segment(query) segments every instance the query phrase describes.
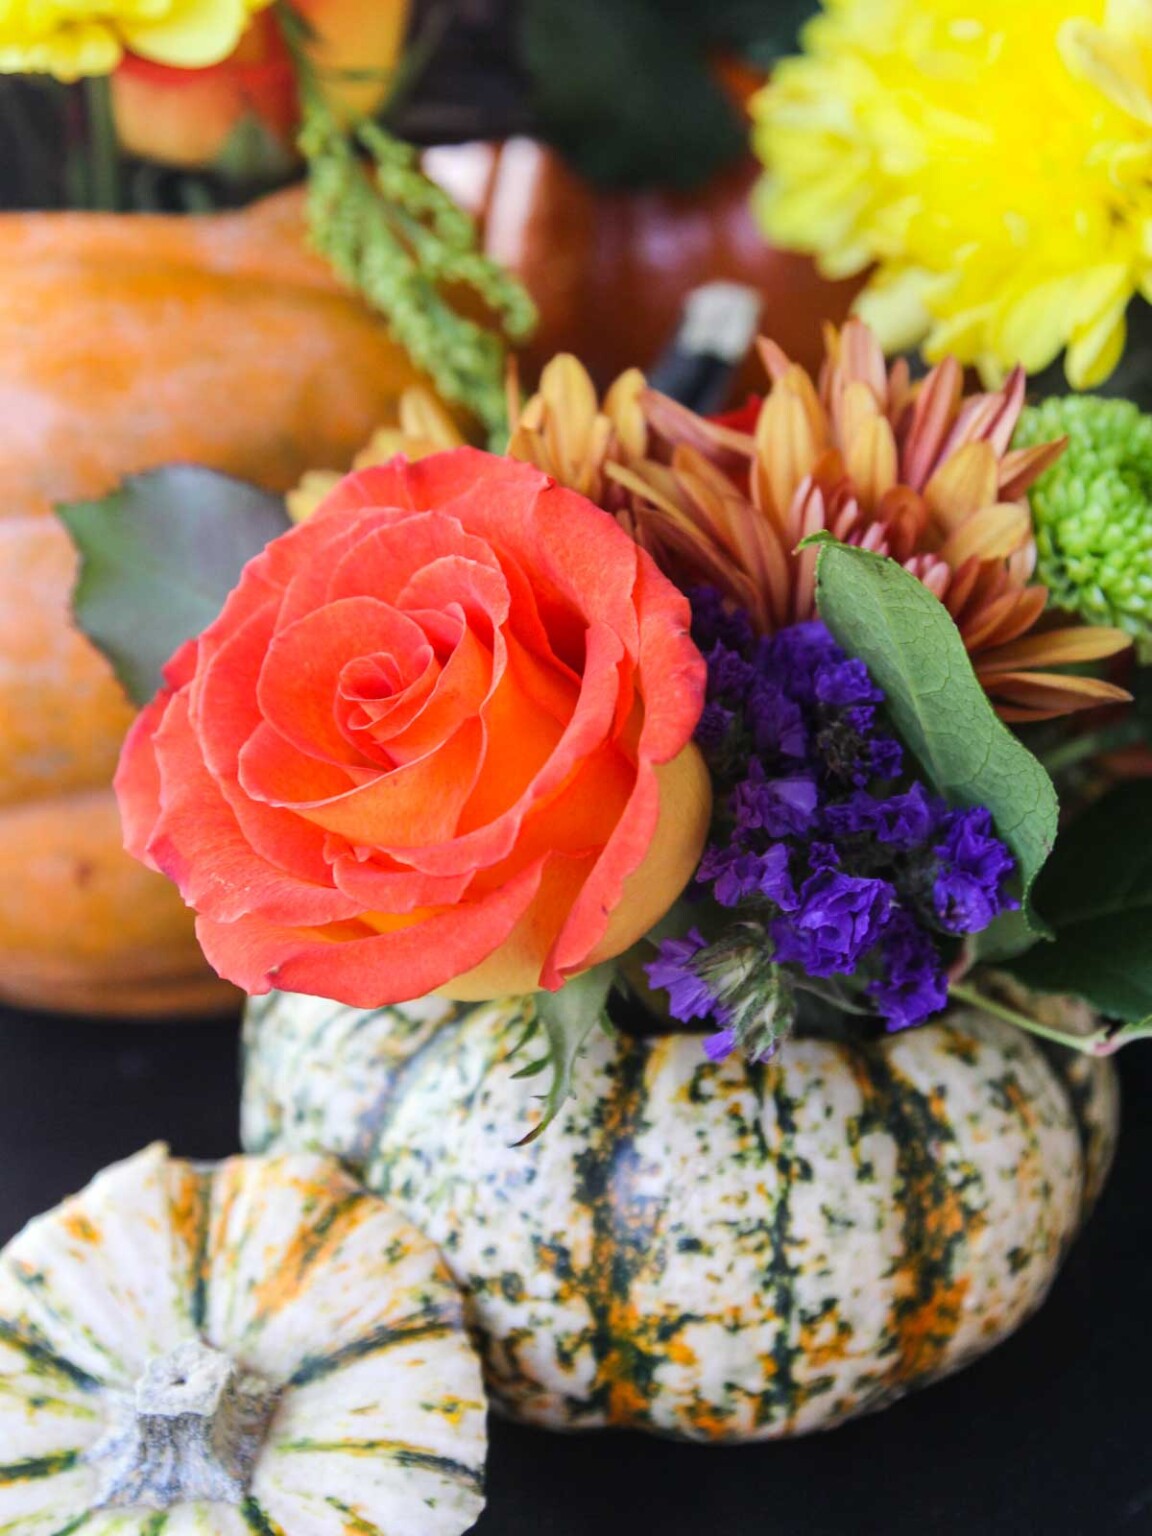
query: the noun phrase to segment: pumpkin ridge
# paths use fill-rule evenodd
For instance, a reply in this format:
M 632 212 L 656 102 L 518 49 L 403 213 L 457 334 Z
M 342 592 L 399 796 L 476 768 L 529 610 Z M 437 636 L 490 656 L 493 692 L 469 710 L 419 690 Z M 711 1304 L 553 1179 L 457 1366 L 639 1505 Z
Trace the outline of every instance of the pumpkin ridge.
M 5 1484 L 49 1478 L 74 1468 L 80 1463 L 82 1453 L 78 1450 L 56 1452 L 6 1465 L 0 1465 L 0 1483 Z
M 329 1506 L 337 1511 L 346 1520 L 345 1536 L 387 1536 L 380 1528 L 364 1519 L 350 1506 L 333 1496 L 329 1496 L 326 1501 Z
M 935 1103 L 892 1067 L 884 1043 L 862 1043 L 854 1052 L 884 1106 L 882 1115 L 894 1145 L 899 1185 L 898 1200 L 904 1212 L 902 1257 L 892 1275 L 893 1295 L 886 1324 L 884 1353 L 893 1353 L 892 1365 L 871 1380 L 861 1407 L 875 1407 L 939 1370 L 960 1321 L 970 1281 L 966 1275 L 956 1275 L 954 1262 L 967 1237 L 970 1224 L 979 1220 L 980 1209 L 964 1203 L 961 1188 L 953 1187 L 932 1149 L 934 1142 L 956 1142 L 956 1136 L 940 1104 Z M 971 1171 L 966 1183 L 977 1177 Z
M 36 1303 L 53 1322 L 59 1325 L 64 1335 L 70 1340 L 78 1335 L 102 1358 L 110 1372 L 109 1380 L 119 1379 L 121 1363 L 89 1328 L 81 1325 L 53 1305 L 44 1285 L 45 1275 L 40 1271 L 34 1270 L 24 1263 L 17 1262 L 6 1265 L 6 1273 L 36 1299 Z M 96 1388 L 108 1384 L 104 1379 L 90 1378 Z M 45 1345 L 47 1354 L 63 1359 L 50 1346 Z M 74 1368 L 64 1362 L 69 1372 Z
M 0 1320 L 0 1342 L 19 1352 L 38 1370 L 51 1371 L 69 1381 L 84 1392 L 98 1392 L 103 1384 L 96 1378 L 55 1351 L 46 1342 L 32 1338 L 16 1329 L 11 1324 Z
M 777 1326 L 770 1355 L 772 1367 L 765 1390 L 759 1394 L 754 1417 L 757 1426 L 776 1421 L 782 1407 L 786 1432 L 791 1428 L 807 1394 L 795 1374 L 795 1365 L 803 1352 L 800 1338 L 792 1338 L 797 1317 L 798 1281 L 803 1277 L 803 1265 L 790 1261 L 790 1249 L 794 1240 L 791 1225 L 790 1194 L 796 1180 L 805 1176 L 801 1161 L 796 1154 L 796 1101 L 785 1092 L 785 1079 L 779 1063 L 756 1063 L 750 1065 L 749 1080 L 758 1104 L 765 1106 L 769 1073 L 778 1139 L 775 1149 L 768 1149 L 761 1116 L 757 1120 L 757 1130 L 764 1145 L 765 1161 L 771 1160 L 780 1171 L 767 1230 L 771 1233 L 771 1249 L 766 1271 L 767 1289 L 772 1295 Z
M 344 1155 L 346 1161 L 358 1172 L 363 1170 L 372 1159 L 376 1145 L 385 1135 L 391 1123 L 395 1107 L 402 1100 L 408 1081 L 432 1061 L 451 1051 L 467 1018 L 484 1004 L 460 1006 L 390 1074 L 386 1075 L 380 1091 L 369 1103 L 358 1118 L 355 1135 L 350 1148 Z M 373 1010 L 374 1015 L 391 1010 Z
M 284 1536 L 284 1532 L 265 1512 L 259 1503 L 254 1498 L 248 1498 L 239 1508 L 243 1519 L 255 1536 Z
M 666 1202 L 648 1219 L 650 1202 L 634 1192 L 630 1184 L 639 1162 L 634 1136 L 644 1122 L 649 1059 L 659 1053 L 660 1043 L 621 1038 L 609 1094 L 603 1102 L 598 1133 L 576 1157 L 577 1201 L 589 1211 L 592 1235 L 586 1298 L 593 1320 L 587 1341 L 596 1362 L 596 1377 L 587 1395 L 587 1410 L 604 1414 L 612 1425 L 633 1426 L 649 1423 L 653 1381 L 662 1357 L 649 1346 L 672 1337 L 668 1323 L 645 1317 L 631 1300 L 632 1283 L 651 1254 L 656 1234 L 666 1214 Z
M 455 1331 L 459 1321 L 458 1308 L 435 1307 L 426 1309 L 396 1323 L 384 1325 L 328 1354 L 306 1357 L 286 1383 L 292 1389 L 311 1384 L 338 1371 L 351 1362 L 368 1357 L 392 1347 L 419 1339 L 436 1338 Z
M 175 1186 L 170 1182 L 169 1207 L 174 1239 L 183 1243 L 189 1259 L 189 1313 L 192 1326 L 199 1333 L 203 1333 L 207 1319 L 208 1298 L 209 1237 L 211 1214 L 212 1172 L 188 1165 L 172 1167 L 172 1172 L 181 1182 Z
M 276 1267 L 252 1291 L 250 1321 L 244 1331 L 249 1338 L 287 1306 L 297 1301 L 311 1282 L 318 1264 L 338 1248 L 365 1219 L 371 1219 L 374 1213 L 372 1196 L 357 1189 L 331 1204 L 318 1219 L 301 1228 L 290 1246 L 280 1257 Z
M 327 1442 L 310 1438 L 277 1442 L 274 1449 L 281 1454 L 313 1453 L 387 1458 L 406 1468 L 440 1473 L 444 1479 L 483 1494 L 483 1474 L 476 1469 L 454 1459 L 409 1443 L 390 1439 L 357 1441 L 349 1440 Z

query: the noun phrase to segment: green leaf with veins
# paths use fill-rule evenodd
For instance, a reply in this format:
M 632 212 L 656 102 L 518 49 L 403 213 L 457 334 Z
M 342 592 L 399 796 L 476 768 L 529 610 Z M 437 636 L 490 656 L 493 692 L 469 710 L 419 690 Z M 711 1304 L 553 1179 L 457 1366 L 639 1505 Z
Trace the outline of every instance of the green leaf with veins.
M 184 641 L 200 632 L 216 618 L 247 562 L 290 525 L 282 499 L 244 482 L 198 466 L 177 465 L 128 478 L 119 489 L 101 500 L 66 504 L 56 509 L 80 554 L 80 571 L 73 593 L 73 609 L 78 626 L 108 658 L 132 702 L 143 704 L 160 688 L 162 666 Z
M 1052 782 L 1040 763 L 998 718 L 973 670 L 960 633 L 946 609 L 925 586 L 893 560 L 836 542 L 826 533 L 805 542 L 819 544 L 816 598 L 821 617 L 844 651 L 863 661 L 886 696 L 886 707 L 897 732 L 937 791 L 952 805 L 988 807 L 997 831 L 1015 855 L 1021 880 L 1024 911 L 1035 934 L 1047 932 L 1032 912 L 1028 896 L 1052 848 L 1057 832 L 1058 801 Z
M 576 1061 L 588 1037 L 598 1025 L 611 1033 L 613 1028 L 607 1014 L 607 1001 L 616 977 L 617 967 L 614 960 L 592 968 L 569 981 L 558 992 L 540 992 L 535 998 L 536 1020 L 518 1044 L 517 1050 L 543 1035 L 544 1054 L 518 1071 L 516 1077 L 529 1078 L 550 1070 L 552 1074 L 545 1100 L 545 1112 L 541 1122 L 517 1144 L 526 1145 L 539 1137 L 555 1119 L 571 1094 Z

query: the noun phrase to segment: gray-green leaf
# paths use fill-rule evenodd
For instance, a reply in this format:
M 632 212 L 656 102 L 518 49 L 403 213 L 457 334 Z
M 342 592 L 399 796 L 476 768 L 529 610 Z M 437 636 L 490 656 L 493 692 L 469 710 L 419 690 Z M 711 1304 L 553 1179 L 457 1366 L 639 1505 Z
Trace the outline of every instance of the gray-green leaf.
M 216 618 L 246 563 L 290 525 L 282 500 L 249 484 L 198 466 L 171 466 L 128 478 L 118 490 L 100 501 L 76 502 L 56 508 L 80 554 L 80 573 L 72 596 L 76 623 L 109 660 L 129 696 L 136 704 L 144 704 L 160 687 L 162 666 L 185 640 L 199 633 Z
M 999 834 L 1015 854 L 1022 883 L 1024 908 L 1036 933 L 1047 931 L 1031 914 L 1027 897 L 1056 840 L 1058 799 L 1046 771 L 996 715 L 973 670 L 959 632 L 946 609 L 926 587 L 893 560 L 822 537 L 817 574 L 817 601 L 821 617 L 844 650 L 864 662 L 887 698 L 887 708 L 900 737 L 917 758 L 933 786 L 953 805 L 988 807 Z
M 578 975 L 557 992 L 540 992 L 535 998 L 537 1027 L 528 1038 L 543 1030 L 545 1051 L 543 1056 L 524 1067 L 515 1075 L 527 1078 L 549 1069 L 552 1073 L 545 1101 L 545 1112 L 541 1121 L 518 1145 L 526 1145 L 541 1135 L 556 1117 L 571 1094 L 575 1063 L 588 1036 L 599 1024 L 611 1029 L 606 1012 L 607 1000 L 616 977 L 616 961 L 609 961 Z

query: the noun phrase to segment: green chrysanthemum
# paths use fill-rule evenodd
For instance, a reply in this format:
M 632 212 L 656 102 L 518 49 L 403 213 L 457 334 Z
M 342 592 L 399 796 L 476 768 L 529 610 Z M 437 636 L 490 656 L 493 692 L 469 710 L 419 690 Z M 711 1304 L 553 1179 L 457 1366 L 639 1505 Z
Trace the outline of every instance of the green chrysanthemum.
M 1038 573 L 1056 606 L 1080 614 L 1086 621 L 1116 626 L 1135 638 L 1142 651 L 1152 650 L 1152 419 L 1129 401 L 1086 397 L 1057 397 L 1022 412 L 1013 445 L 1024 448 L 1067 435 L 1068 449 L 1037 481 L 1030 491 L 1038 553 Z

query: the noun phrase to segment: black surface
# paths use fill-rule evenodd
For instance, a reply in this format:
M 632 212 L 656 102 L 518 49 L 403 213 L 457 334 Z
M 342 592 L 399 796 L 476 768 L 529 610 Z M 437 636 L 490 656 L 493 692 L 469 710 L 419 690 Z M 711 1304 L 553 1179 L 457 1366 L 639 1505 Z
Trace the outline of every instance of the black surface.
M 1152 1532 L 1152 1331 L 1152 1204 L 1147 1193 L 1152 1161 L 1152 1048 L 1134 1047 L 1122 1059 L 1127 1112 L 1120 1156 L 1109 1189 L 1040 1315 L 986 1360 L 874 1417 L 806 1440 L 738 1449 L 672 1445 L 632 1434 L 557 1436 L 494 1423 L 489 1504 L 475 1536 L 848 1536 L 1013 1536 Z M 235 1150 L 238 1087 L 235 1025 L 120 1025 L 0 1013 L 0 1237 L 84 1183 L 100 1167 L 162 1137 L 177 1154 L 208 1158 Z

